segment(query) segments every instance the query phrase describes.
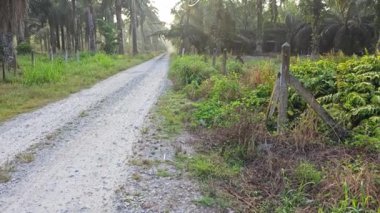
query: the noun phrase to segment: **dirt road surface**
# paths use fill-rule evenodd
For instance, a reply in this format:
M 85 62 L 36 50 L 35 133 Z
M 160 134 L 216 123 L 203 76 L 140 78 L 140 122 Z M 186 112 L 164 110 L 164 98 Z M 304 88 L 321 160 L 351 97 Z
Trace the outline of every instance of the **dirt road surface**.
M 146 116 L 166 85 L 169 58 L 166 54 L 118 74 L 97 84 L 91 88 L 72 95 L 66 99 L 49 105 L 39 110 L 19 116 L 14 119 L 0 125 L 0 165 L 14 161 L 16 155 L 30 151 L 36 152 L 36 158 L 31 164 L 22 166 L 15 173 L 11 181 L 5 184 L 0 184 L 0 212 L 104 212 L 113 212 L 117 211 L 112 205 L 112 199 L 121 181 L 125 180 L 127 163 L 127 156 L 132 155 L 132 146 L 139 138 L 141 134 L 140 128 L 143 124 Z

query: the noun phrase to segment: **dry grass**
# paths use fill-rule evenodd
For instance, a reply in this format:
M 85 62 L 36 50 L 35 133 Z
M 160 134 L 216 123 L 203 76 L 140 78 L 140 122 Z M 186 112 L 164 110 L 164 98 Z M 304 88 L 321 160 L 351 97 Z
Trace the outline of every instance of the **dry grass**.
M 350 162 L 343 163 L 340 161 L 332 163 L 324 180 L 322 181 L 321 188 L 316 196 L 325 207 L 332 208 L 340 205 L 339 202 L 346 201 L 353 201 L 362 207 L 368 209 L 374 209 L 380 206 L 380 184 L 379 186 L 380 177 L 379 168 L 374 168 L 373 164 L 365 162 L 361 162 L 357 164 Z
M 5 183 L 11 180 L 11 174 L 14 170 L 14 166 L 8 163 L 6 164 L 1 167 L 0 168 L 0 183 Z
M 276 68 L 272 62 L 256 65 L 254 65 L 248 69 L 243 74 L 241 78 L 241 81 L 243 84 L 252 88 L 256 88 L 257 86 L 258 85 L 268 83 L 273 84 L 276 78 Z
M 34 153 L 28 152 L 23 152 L 25 153 L 21 153 L 16 156 L 16 160 L 20 163 L 30 163 L 34 161 L 35 157 Z
M 199 150 L 215 150 L 215 147 L 222 147 L 220 153 L 224 157 L 226 152 L 231 152 L 231 146 L 237 145 L 244 148 L 244 167 L 239 176 L 210 184 L 209 187 L 215 187 L 214 191 L 229 199 L 233 207 L 237 208 L 243 212 L 261 211 L 262 208 L 267 209 L 263 212 L 275 212 L 276 208 L 283 207 L 284 192 L 288 190 L 299 192 L 296 196 L 304 196 L 304 200 L 314 200 L 308 204 L 302 203 L 294 204 L 291 211 L 304 212 L 316 212 L 320 207 L 329 213 L 332 208 L 338 208 L 344 197 L 344 182 L 349 188 L 350 199 L 356 201 L 361 199 L 365 200 L 361 205 L 368 209 L 373 209 L 380 205 L 380 182 L 379 169 L 380 162 L 376 154 L 366 153 L 362 150 L 357 150 L 345 147 L 325 144 L 325 136 L 318 134 L 317 127 L 318 120 L 312 112 L 305 114 L 303 119 L 286 135 L 272 135 L 262 123 L 251 120 L 247 116 L 238 124 L 232 127 L 203 132 L 199 132 L 201 146 Z M 308 162 L 315 167 L 316 171 L 322 171 L 321 182 L 301 187 L 296 168 L 303 162 Z M 361 162 L 353 160 L 361 158 Z
M 320 132 L 318 128 L 319 124 L 320 124 L 320 120 L 316 113 L 309 109 L 303 114 L 302 114 L 300 118 L 292 130 L 291 129 L 290 135 L 291 139 L 297 150 L 304 151 L 306 145 L 311 144 L 318 144 L 323 145 L 323 142 L 327 140 L 327 137 L 323 136 Z

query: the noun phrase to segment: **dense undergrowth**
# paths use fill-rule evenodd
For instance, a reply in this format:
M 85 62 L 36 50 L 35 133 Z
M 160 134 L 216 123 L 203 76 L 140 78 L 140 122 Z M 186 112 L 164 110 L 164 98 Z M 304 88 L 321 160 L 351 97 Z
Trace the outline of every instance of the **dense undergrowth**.
M 82 53 L 78 62 L 76 59 L 69 59 L 67 62 L 62 58 L 57 57 L 52 61 L 44 55 L 36 55 L 35 64 L 33 68 L 30 55 L 22 55 L 17 58 L 19 63 L 18 72 L 15 77 L 13 73 L 7 73 L 7 82 L 0 82 L 0 121 L 2 121 L 16 115 L 36 108 L 48 103 L 62 98 L 81 89 L 91 86 L 96 82 L 127 68 L 142 62 L 153 57 L 153 55 L 140 55 L 135 57 L 116 55 L 108 55 L 101 53 L 96 54 Z
M 329 138 L 332 133 L 292 89 L 290 90 L 289 109 L 290 124 L 287 133 L 280 135 L 276 134 L 273 121 L 265 121 L 265 115 L 280 61 L 275 59 L 253 60 L 243 65 L 231 60 L 228 64 L 228 75 L 221 75 L 219 63 L 214 69 L 204 56 L 186 56 L 173 58 L 170 74 L 175 90 L 169 96 L 178 95 L 185 96 L 193 102 L 192 107 L 186 104 L 186 109 L 178 109 L 177 113 L 166 114 L 166 118 L 180 116 L 185 124 L 199 136 L 200 145 L 199 154 L 189 157 L 178 154 L 179 165 L 188 170 L 205 184 L 205 198 L 199 202 L 208 205 L 231 206 L 242 211 L 265 212 L 380 212 L 380 188 L 379 163 L 380 139 L 379 112 L 380 57 L 366 56 L 360 58 L 326 57 L 318 61 L 299 58 L 292 58 L 291 72 L 304 83 L 335 119 L 347 128 L 353 134 L 342 144 L 334 144 Z M 174 105 L 175 99 L 170 99 L 168 105 Z

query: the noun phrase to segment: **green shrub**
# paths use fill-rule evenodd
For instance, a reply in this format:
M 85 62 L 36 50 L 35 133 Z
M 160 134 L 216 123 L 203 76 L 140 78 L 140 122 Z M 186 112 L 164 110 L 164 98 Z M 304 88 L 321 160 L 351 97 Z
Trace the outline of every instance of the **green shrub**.
M 32 48 L 30 44 L 26 42 L 23 42 L 19 44 L 16 48 L 18 54 L 22 55 L 26 54 L 30 54 L 32 52 Z
M 229 73 L 242 73 L 243 71 L 243 64 L 235 60 L 228 60 L 227 65 L 227 69 Z
M 303 184 L 309 183 L 318 184 L 322 179 L 322 173 L 315 168 L 315 166 L 307 162 L 301 162 L 295 170 L 295 175 L 298 181 Z
M 348 128 L 354 130 L 353 138 L 350 140 L 354 145 L 367 147 L 372 149 L 379 150 L 380 144 L 380 137 L 377 129 L 378 123 L 369 121 L 369 118 L 373 120 L 380 116 L 380 57 L 372 56 L 365 56 L 360 58 L 355 57 L 342 59 L 337 61 L 330 58 L 323 59 L 317 62 L 307 60 L 299 62 L 291 67 L 292 73 L 303 82 L 306 87 L 311 90 L 321 104 L 330 112 L 333 117 Z M 290 95 L 290 109 L 295 116 L 303 112 L 306 106 L 299 96 L 293 92 Z
M 174 84 L 175 88 L 180 89 L 189 84 L 193 82 L 197 85 L 199 85 L 205 80 L 211 77 L 216 71 L 212 66 L 204 61 L 201 56 L 190 55 L 192 56 L 175 57 L 173 60 L 170 71 L 169 76 L 172 80 Z

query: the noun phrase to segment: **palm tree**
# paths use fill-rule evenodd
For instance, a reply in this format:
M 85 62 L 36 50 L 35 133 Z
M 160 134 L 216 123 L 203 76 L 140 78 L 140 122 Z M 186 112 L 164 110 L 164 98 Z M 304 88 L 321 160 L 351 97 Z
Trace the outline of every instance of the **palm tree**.
M 376 1 L 375 10 L 376 18 L 375 23 L 375 27 L 377 30 L 378 42 L 377 40 L 376 50 L 378 51 L 380 47 L 380 0 L 378 0 Z
M 257 25 L 256 46 L 256 50 L 258 53 L 262 53 L 263 49 L 263 0 L 257 0 Z
M 95 52 L 96 50 L 96 35 L 94 11 L 93 4 L 93 0 L 86 0 L 86 14 L 87 16 L 86 21 L 88 33 L 88 39 L 89 45 L 88 47 L 90 52 Z
M 122 18 L 122 7 L 121 0 L 115 0 L 115 8 L 117 23 L 118 37 L 118 43 L 119 47 L 118 52 L 120 54 L 125 54 L 124 41 L 124 24 Z
M 21 23 L 26 13 L 27 4 L 27 0 L 0 0 L 0 6 L 1 4 L 0 11 L 0 59 L 4 62 L 8 62 L 12 61 L 15 56 L 12 43 L 13 43 L 13 34 L 18 32 L 18 27 Z
M 304 17 L 307 19 L 311 26 L 312 35 L 311 38 L 311 50 L 312 56 L 315 56 L 319 54 L 319 48 L 320 36 L 319 29 L 322 19 L 322 13 L 325 7 L 324 3 L 320 0 L 305 0 L 300 2 L 300 6 L 302 10 Z
M 374 40 L 376 40 L 373 27 L 371 21 L 365 17 L 368 15 L 359 13 L 365 8 L 374 8 L 371 1 L 339 0 L 335 1 L 329 0 L 331 1 L 327 1 L 329 9 L 328 14 L 325 20 L 325 26 L 321 33 L 322 40 L 321 41 L 321 46 L 324 47 L 323 51 L 329 51 L 332 47 L 336 50 L 341 50 L 346 54 L 363 54 L 365 48 L 370 49 Z

